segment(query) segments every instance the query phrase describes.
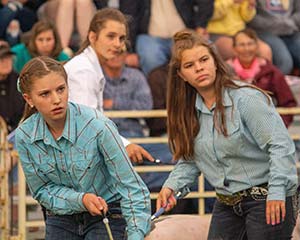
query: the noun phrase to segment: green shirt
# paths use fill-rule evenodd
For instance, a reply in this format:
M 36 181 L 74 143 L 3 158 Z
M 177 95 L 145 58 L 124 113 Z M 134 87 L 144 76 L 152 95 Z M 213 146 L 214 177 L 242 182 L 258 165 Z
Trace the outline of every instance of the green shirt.
M 20 73 L 25 64 L 33 58 L 30 54 L 25 44 L 22 43 L 15 46 L 11 49 L 15 54 L 14 61 L 14 69 L 19 73 Z M 66 61 L 70 59 L 70 58 L 67 54 L 62 51 L 55 60 L 62 61 Z

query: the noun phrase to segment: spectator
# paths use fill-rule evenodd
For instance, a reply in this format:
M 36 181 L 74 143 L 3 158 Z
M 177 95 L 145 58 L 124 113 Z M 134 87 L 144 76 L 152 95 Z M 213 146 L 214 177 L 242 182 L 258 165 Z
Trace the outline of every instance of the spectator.
M 274 65 L 278 67 L 284 75 L 291 74 L 293 67 L 300 68 L 300 0 L 287 0 L 283 1 L 275 0 L 257 0 L 257 11 L 256 15 L 248 25 L 256 31 L 259 37 L 264 41 L 269 44 L 272 49 Z
M 17 81 L 18 75 L 13 69 L 13 53 L 10 49 L 8 43 L 4 42 L 0 42 L 0 116 L 3 117 L 6 122 L 8 128 L 8 132 L 13 131 L 17 126 L 21 118 L 23 111 L 24 106 L 24 102 L 22 96 L 17 90 Z
M 29 31 L 37 20 L 37 16 L 36 11 L 46 0 L 1 0 L 3 5 L 0 9 L 0 38 L 7 40 L 12 47 L 14 45 L 20 42 L 20 33 Z
M 14 61 L 14 68 L 17 72 L 21 71 L 23 67 L 28 61 L 37 56 L 46 56 L 50 57 L 59 61 L 65 61 L 69 59 L 69 56 L 62 51 L 60 39 L 56 29 L 55 25 L 49 21 L 43 20 L 36 23 L 33 27 L 31 31 L 30 38 L 27 44 L 22 43 L 17 45 L 12 48 L 12 50 L 16 55 Z
M 60 37 L 63 50 L 70 55 L 72 55 L 74 51 L 70 48 L 78 47 L 81 43 L 86 38 L 88 29 L 89 23 L 93 16 L 96 11 L 95 5 L 92 0 L 53 0 L 44 5 L 43 14 L 49 15 L 47 16 L 55 20 L 56 26 Z M 79 34 L 79 39 L 78 43 L 72 43 L 71 40 L 75 29 Z
M 258 56 L 258 39 L 254 30 L 249 29 L 245 29 L 238 32 L 233 38 L 233 43 L 236 57 L 227 61 L 240 79 L 247 82 L 255 85 L 259 87 L 264 90 L 268 91 L 273 99 L 274 104 L 279 107 L 294 107 L 298 105 L 288 85 L 285 80 L 284 76 L 277 67 L 265 59 Z M 282 118 L 287 128 L 292 122 L 293 120 L 293 115 L 281 115 Z
M 137 69 L 126 67 L 125 62 L 126 53 L 121 53 L 118 56 L 103 62 L 102 66 L 106 82 L 104 89 L 104 97 L 103 104 L 104 110 L 147 110 L 152 109 L 152 97 L 150 89 L 144 74 Z M 133 118 L 124 118 L 120 119 L 114 118 L 113 120 L 116 124 L 121 135 L 125 137 L 145 137 L 144 131 L 139 119 Z
M 255 16 L 256 12 L 255 8 L 256 0 L 235 0 L 231 1 L 225 0 L 215 0 L 214 8 L 214 12 L 213 16 L 209 22 L 207 28 L 210 35 L 210 40 L 212 40 L 215 44 L 222 57 L 226 60 L 233 57 L 234 55 L 232 38 L 235 34 L 237 32 L 244 29 L 246 27 L 246 23 L 248 22 Z M 269 46 L 265 43 L 260 40 L 258 41 L 260 54 L 268 60 L 272 61 L 272 52 Z
M 103 93 L 105 81 L 101 66 L 104 62 L 117 56 L 127 48 L 125 44 L 128 36 L 128 27 L 126 18 L 119 10 L 111 8 L 105 8 L 98 11 L 94 16 L 90 24 L 87 39 L 83 44 L 77 55 L 64 65 L 68 75 L 68 81 L 70 92 L 69 91 L 71 101 L 98 109 L 98 110 L 103 111 Z M 155 161 L 150 154 L 138 145 L 130 143 L 125 139 L 123 137 L 124 144 L 130 159 L 134 162 L 143 162 L 143 157 L 151 161 Z
M 214 1 L 212 0 L 197 0 L 193 1 L 187 0 L 181 1 L 177 0 L 171 1 L 151 0 L 134 1 L 127 1 L 127 7 L 123 7 L 123 12 L 133 17 L 132 27 L 134 32 L 131 37 L 137 36 L 135 43 L 135 49 L 139 57 L 141 68 L 147 76 L 153 69 L 166 63 L 169 61 L 172 42 L 171 38 L 174 33 L 180 30 L 187 28 L 195 29 L 201 35 L 208 37 L 206 29 L 207 23 L 212 14 Z

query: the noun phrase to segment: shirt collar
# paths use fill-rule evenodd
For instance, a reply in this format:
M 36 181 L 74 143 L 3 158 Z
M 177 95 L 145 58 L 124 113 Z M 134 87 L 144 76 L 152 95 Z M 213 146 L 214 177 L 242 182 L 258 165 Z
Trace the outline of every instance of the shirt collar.
M 67 140 L 73 143 L 75 142 L 76 136 L 76 124 L 74 120 L 76 116 L 75 117 L 74 107 L 69 103 L 65 125 L 62 135 L 60 138 L 63 137 Z M 41 140 L 44 140 L 49 133 L 50 135 L 50 131 L 48 129 L 47 125 L 42 116 L 40 113 L 36 113 L 33 117 L 34 117 L 34 128 L 33 133 L 31 137 L 31 143 Z
M 83 53 L 86 54 L 86 55 L 94 67 L 98 75 L 98 76 L 102 76 L 103 74 L 100 62 L 99 61 L 99 60 L 95 51 L 91 46 L 88 46 L 88 47 L 84 49 Z
M 211 114 L 215 107 L 215 102 L 213 105 L 211 108 L 212 109 L 208 109 L 204 103 L 202 98 L 200 94 L 197 94 L 196 98 L 196 102 L 195 105 L 198 110 L 204 113 L 209 113 Z M 229 94 L 229 90 L 227 89 L 224 90 L 223 103 L 225 107 L 229 107 L 233 105 L 232 100 Z
M 120 77 L 114 78 L 110 78 L 109 75 L 108 77 L 104 71 L 103 70 L 106 81 L 113 85 L 118 85 L 119 83 L 125 81 L 123 82 L 128 81 L 126 72 L 126 68 L 124 67 L 123 67 Z

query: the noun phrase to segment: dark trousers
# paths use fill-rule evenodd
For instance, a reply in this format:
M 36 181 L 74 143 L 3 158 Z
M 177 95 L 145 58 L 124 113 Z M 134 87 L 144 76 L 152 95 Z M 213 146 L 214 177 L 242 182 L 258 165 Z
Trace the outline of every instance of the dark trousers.
M 47 211 L 46 226 L 46 240 L 56 240 L 60 239 L 77 240 L 95 240 L 93 239 L 109 240 L 109 237 L 101 216 L 93 216 L 86 212 L 78 214 L 68 215 L 56 215 L 52 214 Z M 121 213 L 120 208 L 109 208 L 109 212 L 107 215 L 114 240 L 123 240 L 127 239 L 126 234 L 126 222 Z
M 265 211 L 266 209 L 266 199 L 254 199 L 250 196 L 248 196 L 239 203 L 233 206 L 226 205 L 216 200 L 213 211 L 213 214 L 210 227 L 208 239 L 212 240 L 280 240 L 291 239 L 294 227 L 295 227 L 297 216 L 297 197 L 295 196 L 286 198 L 286 216 L 283 222 L 273 226 L 266 223 Z

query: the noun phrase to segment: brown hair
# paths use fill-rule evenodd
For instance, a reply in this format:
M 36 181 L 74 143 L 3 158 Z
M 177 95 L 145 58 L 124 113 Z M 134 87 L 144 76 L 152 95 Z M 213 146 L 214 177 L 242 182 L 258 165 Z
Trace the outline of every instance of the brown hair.
M 30 32 L 30 37 L 28 42 L 27 45 L 28 50 L 32 57 L 36 57 L 41 55 L 37 50 L 37 48 L 35 42 L 38 35 L 43 32 L 50 30 L 52 31 L 54 36 L 55 42 L 54 49 L 53 49 L 51 54 L 49 57 L 56 59 L 59 55 L 61 53 L 62 49 L 61 41 L 55 25 L 50 21 L 48 20 L 42 20 L 35 23 Z
M 67 75 L 62 63 L 59 62 L 49 57 L 45 56 L 42 56 L 31 59 L 28 63 L 26 63 L 21 72 L 18 81 L 18 90 L 23 94 L 25 93 L 29 95 L 32 89 L 32 86 L 35 80 L 43 77 L 53 72 L 54 72 L 62 76 L 65 80 L 67 83 Z M 24 111 L 21 122 L 22 122 L 33 114 L 37 111 L 35 107 L 31 108 L 27 102 L 26 102 Z
M 178 75 L 181 65 L 181 60 L 183 51 L 190 49 L 196 46 L 202 46 L 206 47 L 213 58 L 216 68 L 215 90 L 216 92 L 216 104 L 214 114 L 214 124 L 217 130 L 227 137 L 227 133 L 225 112 L 225 108 L 223 104 L 223 96 L 225 88 L 232 88 L 236 89 L 242 87 L 238 85 L 232 80 L 233 78 L 226 64 L 218 53 L 215 47 L 197 34 L 196 32 L 188 30 L 184 30 L 175 34 L 173 38 L 174 42 L 170 64 L 167 87 L 167 110 L 168 116 L 167 123 L 170 148 L 174 155 L 174 159 L 177 160 L 181 157 L 186 160 L 190 159 L 194 154 L 194 140 L 200 129 L 200 126 L 195 105 L 197 90 L 184 80 Z
M 236 39 L 238 35 L 242 33 L 246 35 L 250 38 L 254 40 L 257 44 L 258 41 L 258 37 L 256 33 L 253 29 L 249 28 L 245 28 L 245 29 L 239 31 L 234 35 L 232 39 L 233 39 L 233 46 L 236 46 Z
M 88 33 L 92 32 L 96 33 L 97 37 L 98 37 L 99 32 L 104 28 L 107 21 L 111 20 L 116 21 L 125 25 L 126 31 L 126 38 L 127 38 L 126 42 L 127 46 L 129 43 L 128 39 L 129 33 L 128 19 L 127 18 L 123 13 L 118 10 L 114 8 L 105 8 L 98 10 L 91 21 L 89 26 Z M 90 40 L 89 42 L 88 34 L 86 39 L 82 44 L 80 48 L 76 54 L 80 54 L 84 49 L 90 45 Z

